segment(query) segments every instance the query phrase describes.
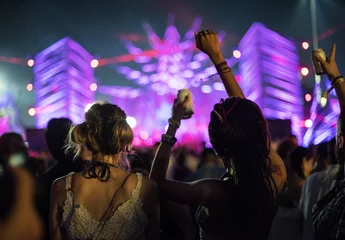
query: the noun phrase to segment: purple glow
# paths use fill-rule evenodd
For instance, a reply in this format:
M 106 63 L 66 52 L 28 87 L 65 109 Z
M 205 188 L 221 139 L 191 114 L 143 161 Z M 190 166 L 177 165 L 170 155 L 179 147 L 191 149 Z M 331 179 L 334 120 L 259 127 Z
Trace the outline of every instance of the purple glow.
M 212 88 L 211 87 L 207 85 L 203 85 L 201 88 L 201 91 L 204 93 L 211 93 L 212 92 Z
M 225 91 L 225 88 L 223 84 L 219 82 L 215 82 L 213 85 L 213 88 L 218 91 Z
M 261 24 L 254 23 L 242 39 L 239 46 L 240 52 L 235 52 L 238 58 L 241 52 L 240 69 L 242 80 L 238 82 L 241 85 L 246 96 L 257 103 L 261 107 L 266 118 L 279 119 L 291 119 L 292 123 L 292 130 L 301 142 L 303 129 L 300 128 L 300 122 L 303 117 L 303 108 L 301 102 L 302 94 L 299 79 L 297 74 L 299 70 L 299 59 L 296 48 L 293 42 L 268 29 Z
M 34 71 L 35 75 L 36 105 L 35 108 L 38 109 L 36 116 L 36 124 L 37 128 L 45 128 L 47 123 L 51 118 L 68 117 L 75 123 L 79 123 L 83 121 L 84 117 L 84 110 L 86 105 L 94 99 L 94 92 L 90 91 L 90 86 L 93 82 L 93 68 L 89 65 L 93 58 L 90 54 L 77 43 L 67 37 L 59 41 L 37 55 L 35 59 Z
M 142 64 L 140 71 L 126 67 L 118 67 L 118 73 L 125 75 L 129 79 L 134 79 L 140 85 L 147 85 L 148 89 L 155 89 L 157 92 L 159 88 L 150 86 L 157 82 L 162 82 L 169 85 L 173 89 L 166 91 L 172 93 L 181 88 L 188 88 L 200 86 L 194 81 L 194 78 L 201 79 L 204 81 L 208 81 L 210 76 L 216 73 L 214 67 L 208 69 L 206 65 L 211 63 L 205 61 L 202 65 L 200 61 L 208 60 L 208 56 L 200 51 L 195 54 L 194 41 L 194 36 L 193 32 L 197 32 L 200 25 L 200 19 L 195 20 L 189 31 L 182 37 L 173 23 L 173 18 L 169 18 L 168 25 L 164 34 L 164 38 L 162 41 L 149 24 L 146 21 L 143 26 L 148 36 L 150 46 L 157 54 L 155 58 L 141 60 L 137 59 L 142 56 L 138 56 L 134 59 L 137 63 Z M 143 50 L 133 45 L 133 43 L 125 41 L 125 46 L 130 54 L 139 55 L 144 52 Z M 148 77 L 151 81 L 146 84 L 146 78 L 142 79 L 141 77 Z M 160 90 L 160 95 L 162 95 L 164 91 Z

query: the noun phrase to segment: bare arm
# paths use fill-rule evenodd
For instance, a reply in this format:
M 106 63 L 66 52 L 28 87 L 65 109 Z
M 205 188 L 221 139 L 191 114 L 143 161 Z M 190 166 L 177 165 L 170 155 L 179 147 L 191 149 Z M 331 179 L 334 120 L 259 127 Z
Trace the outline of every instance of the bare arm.
M 151 189 L 150 200 L 151 210 L 149 215 L 148 218 L 149 223 L 147 229 L 146 227 L 145 235 L 145 239 L 147 239 L 158 240 L 160 236 L 160 204 L 159 197 L 158 188 L 156 184 L 152 184 Z
M 242 90 L 238 84 L 232 72 L 233 71 L 223 71 L 219 73 L 219 74 L 222 81 L 229 97 L 233 96 L 236 97 L 240 97 L 245 98 L 244 94 L 242 91 Z M 214 65 L 216 66 L 221 63 L 225 61 L 225 60 L 221 52 L 217 53 L 215 53 L 209 56 Z
M 59 202 L 64 201 L 60 198 L 62 198 L 62 193 L 65 193 L 65 189 L 62 180 L 64 179 L 61 179 L 54 182 L 51 189 L 50 204 L 49 218 L 49 222 L 50 238 L 53 240 L 58 240 L 65 239 L 64 236 L 66 236 L 65 230 L 64 230 L 60 224 L 61 224 L 61 219 L 62 217 L 60 212 L 59 211 Z

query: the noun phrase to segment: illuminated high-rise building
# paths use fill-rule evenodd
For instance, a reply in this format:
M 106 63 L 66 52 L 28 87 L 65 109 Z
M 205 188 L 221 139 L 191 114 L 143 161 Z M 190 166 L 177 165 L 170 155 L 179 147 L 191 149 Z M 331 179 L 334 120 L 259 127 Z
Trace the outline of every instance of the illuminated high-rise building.
M 35 80 L 34 84 L 36 97 L 36 128 L 45 128 L 48 122 L 52 118 L 68 117 L 75 123 L 79 123 L 83 121 L 84 115 L 84 110 L 87 104 L 94 100 L 94 92 L 90 90 L 90 85 L 94 82 L 93 69 L 90 64 L 92 60 L 92 55 L 90 54 L 76 42 L 69 38 L 65 38 L 60 40 L 36 55 L 34 67 Z
M 300 85 L 299 70 L 299 57 L 294 42 L 286 38 L 258 23 L 254 23 L 242 39 L 239 46 L 242 55 L 239 66 L 242 77 L 241 85 L 246 96 L 258 104 L 262 110 L 264 115 L 268 119 L 291 119 L 292 125 L 292 131 L 298 138 L 301 142 L 303 129 L 299 126 L 303 116 L 302 93 Z

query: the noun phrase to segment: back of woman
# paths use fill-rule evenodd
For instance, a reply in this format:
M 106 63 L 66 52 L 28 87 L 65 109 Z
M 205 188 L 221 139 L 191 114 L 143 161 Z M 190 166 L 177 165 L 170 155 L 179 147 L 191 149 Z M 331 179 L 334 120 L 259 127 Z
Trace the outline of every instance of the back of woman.
M 123 165 L 121 155 L 128 150 L 133 138 L 133 132 L 125 120 L 126 116 L 122 110 L 114 105 L 103 103 L 95 103 L 86 114 L 86 122 L 71 128 L 69 139 L 69 147 L 77 152 L 76 157 L 80 152 L 81 146 L 86 146 L 94 155 L 89 169 L 80 173 L 71 173 L 64 177 L 55 181 L 52 187 L 50 213 L 50 230 L 52 239 L 117 239 L 122 240 L 146 239 L 158 239 L 160 227 L 159 214 L 159 201 L 157 188 L 153 181 L 138 174 L 129 173 L 122 169 Z

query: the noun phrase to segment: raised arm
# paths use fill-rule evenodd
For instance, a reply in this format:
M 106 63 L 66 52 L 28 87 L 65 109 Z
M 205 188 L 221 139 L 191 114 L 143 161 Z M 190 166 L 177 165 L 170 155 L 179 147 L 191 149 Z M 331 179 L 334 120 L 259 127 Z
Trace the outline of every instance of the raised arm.
M 154 179 L 158 185 L 162 196 L 172 201 L 183 204 L 192 205 L 190 204 L 208 206 L 217 196 L 210 194 L 211 190 L 214 190 L 213 181 L 209 180 L 204 180 L 192 183 L 188 183 L 173 181 L 166 179 L 166 174 L 170 157 L 174 143 L 176 142 L 175 134 L 185 113 L 186 107 L 192 99 L 188 96 L 183 104 L 177 104 L 175 100 L 173 115 L 169 122 L 169 126 L 165 135 L 163 135 L 162 140 L 152 164 L 150 175 L 150 178 Z
M 217 35 L 212 31 L 208 30 L 204 30 L 195 35 L 196 45 L 198 49 L 207 54 L 215 66 L 229 96 L 240 97 L 245 98 L 245 97 L 233 74 L 231 70 L 226 63 L 222 53 L 221 53 L 219 40 Z

